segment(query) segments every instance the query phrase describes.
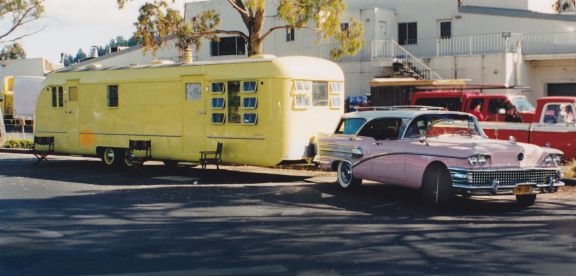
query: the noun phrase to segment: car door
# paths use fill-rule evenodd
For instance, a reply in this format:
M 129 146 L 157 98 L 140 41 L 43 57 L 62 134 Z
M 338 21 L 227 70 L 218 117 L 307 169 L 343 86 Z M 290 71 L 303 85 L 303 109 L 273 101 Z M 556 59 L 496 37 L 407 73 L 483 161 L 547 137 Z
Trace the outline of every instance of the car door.
M 403 182 L 405 177 L 403 155 L 399 154 L 402 152 L 402 144 L 399 142 L 400 128 L 402 120 L 398 118 L 380 118 L 371 121 L 365 125 L 358 135 L 373 138 L 374 142 L 370 146 L 369 157 L 366 161 L 370 170 L 369 176 L 364 178 L 385 183 L 397 184 Z

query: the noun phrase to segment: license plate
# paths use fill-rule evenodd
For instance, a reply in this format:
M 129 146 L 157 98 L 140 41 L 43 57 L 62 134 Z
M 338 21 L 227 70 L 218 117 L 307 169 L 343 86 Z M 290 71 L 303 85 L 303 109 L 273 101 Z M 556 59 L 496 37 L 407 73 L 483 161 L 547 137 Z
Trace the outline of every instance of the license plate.
M 532 186 L 526 185 L 518 185 L 520 186 L 516 186 L 513 191 L 514 195 L 532 194 Z

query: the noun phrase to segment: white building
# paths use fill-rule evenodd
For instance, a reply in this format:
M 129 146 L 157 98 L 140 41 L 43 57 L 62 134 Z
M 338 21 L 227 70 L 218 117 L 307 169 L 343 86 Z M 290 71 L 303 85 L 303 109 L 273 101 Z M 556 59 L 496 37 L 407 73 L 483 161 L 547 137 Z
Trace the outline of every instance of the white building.
M 339 61 L 347 77 L 347 95 L 363 95 L 371 92 L 370 82 L 376 77 L 393 77 L 392 63 L 394 59 L 410 62 L 414 70 L 422 74 L 424 79 L 467 79 L 469 84 L 493 84 L 505 87 L 529 87 L 523 90 L 532 100 L 545 95 L 576 95 L 576 16 L 572 13 L 557 13 L 553 8 L 554 0 L 348 0 L 348 14 L 364 22 L 366 43 L 361 52 L 353 57 L 347 57 Z M 278 55 L 308 55 L 328 58 L 328 45 L 321 42 L 318 46 L 315 33 L 309 29 L 300 29 L 290 33 L 284 30 L 277 31 L 265 40 L 264 53 Z M 186 3 L 185 17 L 188 21 L 199 11 L 212 8 L 221 14 L 221 30 L 246 30 L 239 15 L 226 0 L 207 0 Z M 245 57 L 246 51 L 242 42 L 238 37 L 224 36 L 220 43 L 206 41 L 195 55 L 196 60 L 228 59 Z M 270 4 L 266 16 L 266 26 L 283 24 L 277 20 L 275 5 Z M 573 9 L 570 1 L 566 1 L 569 12 Z
M 365 28 L 365 45 L 358 55 L 338 60 L 346 75 L 346 90 L 348 96 L 372 94 L 373 99 L 384 99 L 392 96 L 380 94 L 378 79 L 398 77 L 393 65 L 395 60 L 404 63 L 403 68 L 416 73 L 424 80 L 466 80 L 468 85 L 493 85 L 503 87 L 523 87 L 522 91 L 533 101 L 538 97 L 550 95 L 576 95 L 576 17 L 571 0 L 559 0 L 567 8 L 560 14 L 553 9 L 554 0 L 348 0 L 348 15 L 362 20 Z M 329 58 L 329 44 L 324 41 L 318 41 L 315 33 L 310 27 L 297 30 L 277 30 L 264 41 L 264 53 L 278 56 L 293 55 L 305 55 Z M 239 36 L 221 35 L 220 42 L 204 41 L 201 48 L 194 52 L 193 59 L 198 61 L 242 58 L 246 57 L 246 45 Z M 200 11 L 214 9 L 220 14 L 221 22 L 219 29 L 247 31 L 240 16 L 230 5 L 227 0 L 194 0 L 185 4 L 185 19 L 190 20 Z M 149 62 L 155 59 L 166 59 L 178 62 L 178 52 L 172 45 L 158 52 L 156 56 L 142 54 L 142 47 L 134 47 L 127 50 L 107 55 L 76 65 L 83 66 L 89 63 L 100 63 L 104 66 L 119 66 Z M 266 13 L 266 26 L 285 25 L 277 18 L 275 1 L 267 0 L 271 3 Z

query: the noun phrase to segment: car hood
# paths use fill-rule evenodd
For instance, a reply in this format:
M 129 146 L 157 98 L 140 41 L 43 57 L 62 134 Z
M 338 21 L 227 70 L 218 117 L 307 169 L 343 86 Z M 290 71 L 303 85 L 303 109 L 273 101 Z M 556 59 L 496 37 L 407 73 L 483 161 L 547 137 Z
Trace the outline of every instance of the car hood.
M 532 144 L 523 143 L 512 141 L 505 141 L 501 140 L 460 138 L 454 139 L 428 138 L 427 142 L 431 150 L 440 151 L 446 154 L 462 158 L 466 158 L 472 155 L 478 154 L 489 155 L 493 166 L 532 166 L 541 164 L 544 158 L 550 153 L 563 154 L 559 150 L 537 146 Z

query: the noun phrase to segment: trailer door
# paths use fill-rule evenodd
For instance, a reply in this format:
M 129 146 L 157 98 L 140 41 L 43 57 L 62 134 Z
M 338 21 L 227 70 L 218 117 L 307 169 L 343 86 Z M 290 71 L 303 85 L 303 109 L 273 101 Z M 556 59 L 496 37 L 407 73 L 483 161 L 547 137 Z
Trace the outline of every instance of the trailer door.
M 196 76 L 187 76 L 183 78 L 183 88 L 184 94 L 182 127 L 183 131 L 183 152 L 195 155 L 199 155 L 199 151 L 204 150 L 205 140 L 205 128 L 207 115 L 205 104 L 205 96 L 203 92 L 205 89 L 202 77 Z
M 78 147 L 79 138 L 78 119 L 79 114 L 78 105 L 78 80 L 68 80 L 64 89 L 64 105 L 63 107 L 65 115 L 64 127 L 66 128 L 67 135 L 69 145 L 74 148 Z

